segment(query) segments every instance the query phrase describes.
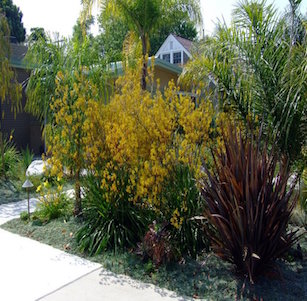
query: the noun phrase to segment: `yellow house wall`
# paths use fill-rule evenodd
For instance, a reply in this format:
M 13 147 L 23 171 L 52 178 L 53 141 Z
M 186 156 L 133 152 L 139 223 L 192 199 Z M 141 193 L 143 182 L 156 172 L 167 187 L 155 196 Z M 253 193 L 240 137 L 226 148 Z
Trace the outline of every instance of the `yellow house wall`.
M 160 79 L 160 88 L 161 90 L 165 88 L 168 85 L 169 81 L 173 79 L 176 84 L 178 79 L 178 74 L 167 71 L 164 69 L 160 69 L 159 67 L 155 67 L 154 75 L 155 83 L 157 79 Z

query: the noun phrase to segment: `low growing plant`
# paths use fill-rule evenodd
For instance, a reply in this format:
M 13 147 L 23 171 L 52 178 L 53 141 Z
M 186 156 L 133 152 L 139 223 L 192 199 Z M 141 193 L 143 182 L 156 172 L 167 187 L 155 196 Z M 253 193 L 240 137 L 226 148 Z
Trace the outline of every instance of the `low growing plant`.
M 26 171 L 29 166 L 31 163 L 33 159 L 34 155 L 30 150 L 28 146 L 27 145 L 26 149 L 22 150 L 21 154 L 22 156 L 22 161 L 24 170 Z
M 10 179 L 17 179 L 19 176 L 20 159 L 20 155 L 15 146 L 12 140 L 6 140 L 3 142 L 3 146 L 4 156 L 0 156 L 0 177 L 6 177 Z
M 204 212 L 214 229 L 211 233 L 211 240 L 216 254 L 222 258 L 236 265 L 237 270 L 248 278 L 253 283 L 257 275 L 264 273 L 267 268 L 272 267 L 274 260 L 285 254 L 298 238 L 295 232 L 287 231 L 287 227 L 291 213 L 296 204 L 298 195 L 293 195 L 295 182 L 287 189 L 287 183 L 289 176 L 288 162 L 284 157 L 279 161 L 276 153 L 265 145 L 261 147 L 260 137 L 257 144 L 252 137 L 242 137 L 241 133 L 232 126 L 222 132 L 223 147 L 219 150 L 212 150 L 214 161 L 214 171 L 209 171 L 205 164 L 204 167 L 206 174 L 202 180 L 202 194 L 208 207 Z
M 144 209 L 140 205 L 129 200 L 131 192 L 127 189 L 128 185 L 128 177 L 124 170 L 116 171 L 122 175 L 117 174 L 118 182 L 118 189 L 121 193 L 115 194 L 113 199 L 106 199 L 109 195 L 101 186 L 101 179 L 94 176 L 89 176 L 85 181 L 85 197 L 83 201 L 84 205 L 83 217 L 85 222 L 76 235 L 81 251 L 87 252 L 91 255 L 97 254 L 106 249 L 110 249 L 115 251 L 122 250 L 126 247 L 134 247 L 138 241 L 140 241 L 144 234 L 149 223 L 150 217 L 148 210 Z
M 58 184 L 57 188 L 53 187 L 47 181 L 38 186 L 36 192 L 40 194 L 39 202 L 36 210 L 34 213 L 34 219 L 38 219 L 43 222 L 47 222 L 53 219 L 59 218 L 61 216 L 65 217 L 69 217 L 72 213 L 72 205 L 66 195 L 62 190 L 62 186 Z
M 145 235 L 142 242 L 139 246 L 137 252 L 139 254 L 143 256 L 143 260 L 154 263 L 156 268 L 162 264 L 166 264 L 174 259 L 176 255 L 174 251 L 174 247 L 172 244 L 171 234 L 168 228 L 169 224 L 158 225 L 155 220 L 149 227 L 148 231 Z

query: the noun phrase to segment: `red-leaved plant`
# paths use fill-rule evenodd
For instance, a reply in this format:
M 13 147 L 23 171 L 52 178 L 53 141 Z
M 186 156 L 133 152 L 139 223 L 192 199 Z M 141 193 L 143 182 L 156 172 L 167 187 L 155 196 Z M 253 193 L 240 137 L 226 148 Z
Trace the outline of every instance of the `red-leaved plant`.
M 161 226 L 157 225 L 155 221 L 149 227 L 149 231 L 145 235 L 142 243 L 139 247 L 138 254 L 142 255 L 144 260 L 151 259 L 156 267 L 169 262 L 174 258 L 173 248 L 170 242 L 171 238 L 170 233 L 167 229 L 169 224 L 167 223 Z
M 202 180 L 202 195 L 206 202 L 207 206 L 205 214 L 214 229 L 210 232 L 213 248 L 218 256 L 229 262 L 235 264 L 238 271 L 248 277 L 252 284 L 256 276 L 262 273 L 273 264 L 275 259 L 282 256 L 299 239 L 295 232 L 287 232 L 287 226 L 292 211 L 297 201 L 298 196 L 293 193 L 296 180 L 288 187 L 289 172 L 287 160 L 283 157 L 279 161 L 275 152 L 269 150 L 265 144 L 261 147 L 260 138 L 257 143 L 250 135 L 244 135 L 233 126 L 229 126 L 223 133 L 223 150 L 212 150 L 213 160 L 213 172 L 204 165 L 206 176 Z

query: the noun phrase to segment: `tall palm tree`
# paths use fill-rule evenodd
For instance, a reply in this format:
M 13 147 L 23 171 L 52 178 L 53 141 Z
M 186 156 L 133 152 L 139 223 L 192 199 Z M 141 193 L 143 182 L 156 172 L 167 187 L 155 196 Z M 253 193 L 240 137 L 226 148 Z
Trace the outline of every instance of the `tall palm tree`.
M 271 137 L 272 143 L 277 144 L 281 152 L 285 153 L 293 160 L 299 157 L 304 143 L 304 134 L 302 129 L 304 113 L 306 115 L 306 72 L 307 68 L 306 35 L 294 44 L 286 19 L 278 17 L 273 5 L 267 5 L 265 0 L 261 1 L 255 1 L 241 0 L 233 13 L 232 25 L 228 27 L 224 24 L 220 24 L 214 37 L 204 42 L 200 55 L 188 65 L 184 76 L 186 81 L 215 81 L 214 89 L 219 101 L 219 109 L 225 111 L 234 109 L 243 120 L 247 121 L 251 117 L 255 120 L 257 116 L 262 117 L 267 135 Z

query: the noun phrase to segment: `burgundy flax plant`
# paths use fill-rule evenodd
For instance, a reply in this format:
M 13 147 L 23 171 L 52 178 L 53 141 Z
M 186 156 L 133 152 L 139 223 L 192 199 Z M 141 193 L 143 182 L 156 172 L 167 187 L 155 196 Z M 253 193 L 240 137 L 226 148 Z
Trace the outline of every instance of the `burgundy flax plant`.
M 261 133 L 257 143 L 254 139 L 243 134 L 233 126 L 229 126 L 223 133 L 223 150 L 212 150 L 213 160 L 213 172 L 204 165 L 206 176 L 202 180 L 202 195 L 206 202 L 207 206 L 205 214 L 214 229 L 210 232 L 213 248 L 217 255 L 236 266 L 238 272 L 249 278 L 250 282 L 254 283 L 255 277 L 263 273 L 274 264 L 275 259 L 284 255 L 298 239 L 296 232 L 287 232 L 287 226 L 292 211 L 296 204 L 298 196 L 293 194 L 296 180 L 288 187 L 289 172 L 287 160 L 283 158 L 278 160 L 277 155 L 272 149 L 270 152 L 266 144 L 261 147 L 260 139 Z

